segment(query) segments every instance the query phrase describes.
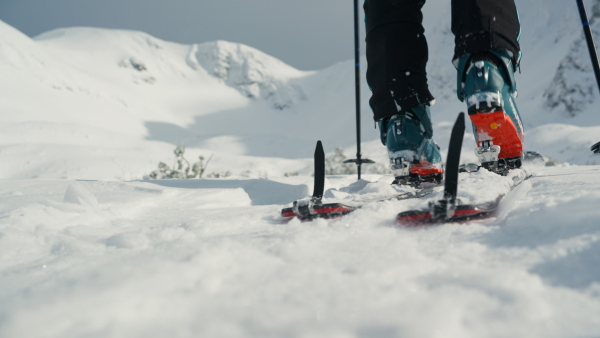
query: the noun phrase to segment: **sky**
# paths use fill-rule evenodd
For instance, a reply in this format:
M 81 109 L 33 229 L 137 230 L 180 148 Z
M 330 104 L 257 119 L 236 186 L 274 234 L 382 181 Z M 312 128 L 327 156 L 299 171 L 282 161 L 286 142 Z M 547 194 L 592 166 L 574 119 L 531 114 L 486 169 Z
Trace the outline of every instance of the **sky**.
M 353 21 L 353 2 L 348 0 L 304 0 L 300 1 L 280 0 L 129 0 L 0 0 L 0 19 L 31 37 L 56 28 L 82 26 L 137 30 L 143 31 L 164 40 L 188 44 L 219 40 L 224 40 L 246 44 L 273 56 L 299 69 L 306 70 L 322 69 L 338 62 L 350 60 L 354 58 Z M 360 37 L 364 40 L 364 30 Z

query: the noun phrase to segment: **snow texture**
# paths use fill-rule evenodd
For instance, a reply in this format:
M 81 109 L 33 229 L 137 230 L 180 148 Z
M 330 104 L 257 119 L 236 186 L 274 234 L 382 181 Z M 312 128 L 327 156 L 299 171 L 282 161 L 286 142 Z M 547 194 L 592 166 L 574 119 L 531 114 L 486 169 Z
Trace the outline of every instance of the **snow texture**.
M 566 167 L 533 168 L 535 175 L 516 188 L 502 203 L 499 211 L 493 218 L 467 224 L 449 224 L 416 229 L 401 227 L 392 220 L 398 212 L 422 205 L 424 201 L 390 201 L 371 204 L 339 220 L 318 220 L 311 223 L 286 222 L 277 215 L 283 206 L 264 198 L 277 193 L 280 200 L 292 200 L 306 195 L 311 177 L 248 181 L 222 180 L 126 182 L 50 180 L 10 180 L 0 186 L 0 305 L 0 337 L 158 337 L 169 335 L 180 337 L 242 337 L 255 336 L 278 337 L 397 337 L 401 336 L 488 337 L 528 335 L 534 337 L 593 337 L 600 329 L 600 275 L 595 267 L 600 261 L 600 232 L 597 226 L 600 183 L 598 166 Z M 327 186 L 363 198 L 390 193 L 389 176 L 370 176 L 354 185 L 350 176 L 328 177 Z M 501 179 L 490 185 L 492 173 L 461 174 L 460 197 L 480 199 L 506 188 Z

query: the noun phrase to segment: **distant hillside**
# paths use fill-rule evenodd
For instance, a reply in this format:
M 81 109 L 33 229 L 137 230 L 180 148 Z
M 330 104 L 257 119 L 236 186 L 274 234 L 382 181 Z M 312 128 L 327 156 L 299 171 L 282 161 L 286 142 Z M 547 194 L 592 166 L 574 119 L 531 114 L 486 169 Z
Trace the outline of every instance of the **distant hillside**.
M 142 32 L 88 28 L 68 28 L 51 31 L 32 39 L 0 21 L 0 87 L 3 94 L 0 100 L 1 121 L 0 160 L 11 164 L 0 169 L 0 177 L 139 178 L 150 171 L 159 160 L 171 161 L 174 145 L 185 144 L 191 156 L 218 154 L 211 164 L 214 170 L 263 176 L 281 175 L 294 171 L 310 172 L 310 159 L 315 141 L 322 140 L 328 153 L 341 146 L 349 158 L 354 156 L 355 138 L 353 61 L 342 62 L 323 70 L 306 72 L 297 70 L 276 59 L 248 46 L 222 41 L 183 45 L 160 40 Z M 516 74 L 520 96 L 517 100 L 526 128 L 526 146 L 558 161 L 576 164 L 596 163 L 598 159 L 588 150 L 590 145 L 600 140 L 600 116 L 597 112 L 598 93 L 587 56 L 575 5 L 571 3 L 551 3 L 541 0 L 520 0 L 518 4 L 522 21 L 522 74 Z M 453 37 L 450 31 L 450 4 L 435 5 L 428 3 L 425 7 L 425 24 L 430 48 L 429 83 L 437 100 L 432 112 L 435 128 L 435 138 L 445 153 L 451 122 L 465 106 L 455 98 L 456 72 L 451 63 Z M 379 142 L 368 105 L 369 93 L 363 68 L 362 99 L 363 155 L 386 165 L 386 152 Z M 594 1 L 591 11 L 594 29 L 600 37 L 600 1 Z M 474 161 L 472 135 L 467 134 L 463 161 Z M 278 166 L 264 165 L 274 161 L 282 161 Z M 109 170 L 105 163 L 115 163 Z

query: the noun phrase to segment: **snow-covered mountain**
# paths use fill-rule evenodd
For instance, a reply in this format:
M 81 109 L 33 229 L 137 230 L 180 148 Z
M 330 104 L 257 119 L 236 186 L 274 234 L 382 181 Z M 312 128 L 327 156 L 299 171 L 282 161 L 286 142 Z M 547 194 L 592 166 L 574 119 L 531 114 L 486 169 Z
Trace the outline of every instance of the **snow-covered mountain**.
M 58 29 L 31 39 L 0 21 L 1 90 L 0 108 L 3 113 L 0 160 L 5 163 L 0 172 L 2 178 L 140 178 L 156 167 L 158 161 L 171 161 L 174 145 L 186 144 L 189 159 L 216 154 L 210 165 L 215 172 L 250 173 L 255 176 L 276 176 L 291 172 L 310 173 L 310 158 L 315 140 L 322 139 L 328 152 L 338 147 L 344 148 L 347 156 L 354 156 L 353 61 L 342 62 L 324 70 L 306 72 L 297 70 L 251 47 L 222 41 L 185 45 L 163 41 L 141 32 L 83 28 Z M 598 162 L 588 149 L 600 136 L 600 118 L 595 111 L 598 95 L 577 16 L 571 4 L 557 3 L 550 6 L 540 0 L 518 2 L 523 24 L 522 46 L 524 54 L 521 73 L 517 78 L 520 95 L 518 102 L 527 129 L 526 148 L 540 152 L 556 161 L 582 164 Z M 455 71 L 449 60 L 452 54 L 453 41 L 449 26 L 449 4 L 426 6 L 426 24 L 431 56 L 429 66 L 430 81 L 437 103 L 433 110 L 437 142 L 445 149 L 451 121 L 464 106 L 455 96 Z M 363 154 L 384 164 L 386 160 L 370 115 L 367 85 L 363 83 Z M 472 136 L 466 135 L 464 161 L 474 161 Z M 265 157 L 282 159 L 276 169 L 262 164 Z M 596 2 L 591 11 L 595 19 L 599 6 Z
M 593 105 L 598 93 L 597 83 L 593 76 L 593 69 L 591 63 L 585 39 L 580 38 L 573 41 L 555 73 L 553 80 L 545 92 L 546 102 L 546 107 L 553 111 L 565 113 L 571 116 L 576 116 L 586 111 L 589 107 Z M 599 31 L 600 25 L 596 23 L 600 16 L 600 2 L 594 2 L 589 10 L 588 15 L 591 21 L 595 23 L 592 27 L 596 37 Z

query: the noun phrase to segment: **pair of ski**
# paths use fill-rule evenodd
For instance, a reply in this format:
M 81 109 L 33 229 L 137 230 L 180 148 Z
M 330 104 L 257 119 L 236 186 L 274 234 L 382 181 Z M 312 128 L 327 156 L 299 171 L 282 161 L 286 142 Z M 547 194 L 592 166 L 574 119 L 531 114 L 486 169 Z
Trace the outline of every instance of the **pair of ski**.
M 458 184 L 458 177 L 460 170 L 460 156 L 465 128 L 465 120 L 464 113 L 460 113 L 452 129 L 445 171 L 445 178 L 443 200 L 429 201 L 429 207 L 425 209 L 405 211 L 397 215 L 397 220 L 403 224 L 410 225 L 464 221 L 477 218 L 483 218 L 490 215 L 497 209 L 504 194 L 498 196 L 493 200 L 484 203 L 470 204 L 461 204 L 457 198 Z M 312 198 L 308 200 L 301 200 L 293 202 L 293 206 L 282 210 L 281 215 L 287 218 L 296 217 L 301 220 L 306 221 L 318 218 L 338 218 L 359 209 L 363 204 L 391 200 L 402 200 L 427 196 L 433 192 L 433 188 L 422 189 L 415 193 L 407 192 L 392 197 L 363 202 L 361 205 L 349 205 L 341 203 L 323 203 L 325 172 L 325 158 L 322 143 L 318 140 L 314 158 L 315 173 L 314 180 L 314 188 Z M 513 178 L 513 188 L 529 176 L 524 175 Z

